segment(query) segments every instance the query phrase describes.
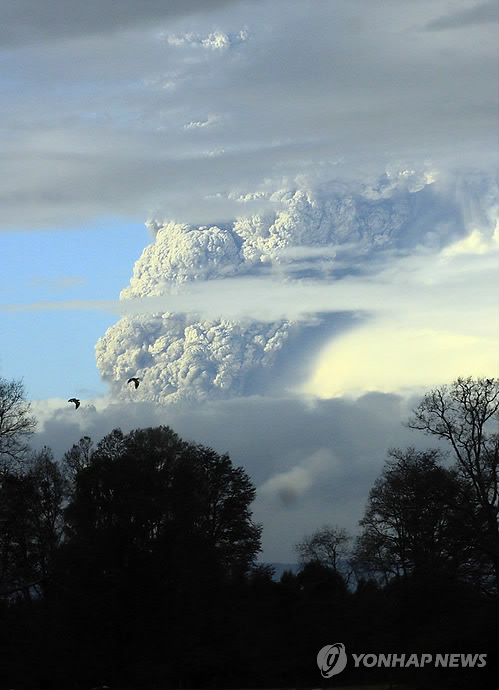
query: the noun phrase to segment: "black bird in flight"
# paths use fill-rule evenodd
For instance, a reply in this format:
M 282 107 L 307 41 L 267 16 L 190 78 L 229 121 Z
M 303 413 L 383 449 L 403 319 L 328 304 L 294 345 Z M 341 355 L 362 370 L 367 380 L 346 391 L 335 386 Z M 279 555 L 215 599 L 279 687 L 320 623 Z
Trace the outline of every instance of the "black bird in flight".
M 75 409 L 79 409 L 78 408 L 80 405 L 80 400 L 75 398 L 72 398 L 67 401 L 75 404 Z
M 136 389 L 138 388 L 139 384 L 139 378 L 135 377 L 132 377 L 128 379 L 127 384 L 134 382 L 135 388 Z

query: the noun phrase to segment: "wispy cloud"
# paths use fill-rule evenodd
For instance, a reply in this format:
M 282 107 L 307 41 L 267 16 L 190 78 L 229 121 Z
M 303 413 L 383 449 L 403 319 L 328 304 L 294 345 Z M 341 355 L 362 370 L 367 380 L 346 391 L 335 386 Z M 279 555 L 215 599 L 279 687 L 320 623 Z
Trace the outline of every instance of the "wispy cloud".
M 474 325 L 481 309 L 491 309 L 496 298 L 493 279 L 497 268 L 498 249 L 482 243 L 477 247 L 470 238 L 438 252 L 426 249 L 401 258 L 387 251 L 385 261 L 364 266 L 362 275 L 353 275 L 331 280 L 284 280 L 269 273 L 263 276 L 251 275 L 189 282 L 169 288 L 165 283 L 162 295 L 118 300 L 73 300 L 1 305 L 2 312 L 76 310 L 103 310 L 122 315 L 130 315 L 178 312 L 198 314 L 203 318 L 251 319 L 272 322 L 280 319 L 309 320 L 311 315 L 321 312 L 354 311 L 401 317 L 409 314 L 412 319 L 424 320 L 426 316 L 441 313 L 440 323 L 450 314 L 460 322 L 463 309 L 467 306 L 475 312 Z
M 204 35 L 193 32 L 188 32 L 182 35 L 172 34 L 167 33 L 166 35 L 160 34 L 160 38 L 165 38 L 169 45 L 180 47 L 183 46 L 196 46 L 210 50 L 223 51 L 248 39 L 248 32 L 242 29 L 235 33 L 227 33 L 217 30 Z
M 453 378 L 466 372 L 478 375 L 496 375 L 498 334 L 496 276 L 499 253 L 495 237 L 482 235 L 479 243 L 473 241 L 473 234 L 439 251 L 422 248 L 408 255 L 386 250 L 359 272 L 335 278 L 289 280 L 279 272 L 191 281 L 172 287 L 162 285 L 162 294 L 116 300 L 72 300 L 1 306 L 1 312 L 102 310 L 120 316 L 122 321 L 98 344 L 102 366 L 119 378 L 139 369 L 147 379 L 152 357 L 158 364 L 151 372 L 150 394 L 156 385 L 166 397 L 185 385 L 185 394 L 201 393 L 191 380 L 195 372 L 199 385 L 207 386 L 204 371 L 214 367 L 213 384 L 223 391 L 239 390 L 246 367 L 265 363 L 274 350 L 280 352 L 289 336 L 289 325 L 307 327 L 321 322 L 327 314 L 344 312 L 349 318 L 349 327 L 325 341 L 319 354 L 309 347 L 301 353 L 302 364 L 309 357 L 310 372 L 304 380 L 283 380 L 281 385 L 293 386 L 303 394 L 327 397 L 373 390 L 388 392 Z M 303 252 L 290 252 L 291 256 L 316 256 L 306 248 Z M 268 331 L 255 329 L 253 324 L 265 324 Z M 289 324 L 281 332 L 275 324 Z
M 35 277 L 29 281 L 29 287 L 47 289 L 56 292 L 63 292 L 74 287 L 85 285 L 88 281 L 86 279 L 74 276 L 57 276 L 53 277 Z
M 490 0 L 474 5 L 471 7 L 467 7 L 459 11 L 451 11 L 449 14 L 441 16 L 427 24 L 425 28 L 430 31 L 438 31 L 467 28 L 484 24 L 491 24 L 496 25 L 499 18 L 499 14 L 497 4 L 494 0 Z
M 221 118 L 215 115 L 208 115 L 206 119 L 202 120 L 193 121 L 186 123 L 183 127 L 184 130 L 197 130 L 201 129 L 214 127 L 219 126 L 221 122 Z

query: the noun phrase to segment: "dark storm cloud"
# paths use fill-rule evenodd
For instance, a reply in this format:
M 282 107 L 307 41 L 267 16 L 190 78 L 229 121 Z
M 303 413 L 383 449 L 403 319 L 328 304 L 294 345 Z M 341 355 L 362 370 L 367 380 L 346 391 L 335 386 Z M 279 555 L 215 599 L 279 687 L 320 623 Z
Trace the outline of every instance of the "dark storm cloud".
M 390 447 L 428 447 L 428 441 L 424 436 L 404 427 L 403 423 L 418 400 L 391 394 L 369 393 L 356 400 L 338 399 L 309 402 L 295 398 L 279 399 L 256 397 L 213 402 L 203 405 L 166 406 L 132 402 L 113 404 L 99 410 L 83 401 L 77 415 L 63 403 L 47 412 L 48 402 L 35 404 L 34 412 L 43 420 L 41 429 L 35 438 L 35 447 L 47 445 L 53 448 L 57 459 L 84 435 L 89 435 L 95 442 L 118 426 L 124 431 L 163 424 L 170 426 L 184 439 L 209 446 L 221 453 L 229 452 L 234 465 L 244 467 L 257 487 L 257 498 L 253 507 L 255 519 L 263 523 L 264 560 L 292 562 L 294 558 L 294 543 L 326 522 L 336 523 L 355 533 L 370 489 L 380 471 Z

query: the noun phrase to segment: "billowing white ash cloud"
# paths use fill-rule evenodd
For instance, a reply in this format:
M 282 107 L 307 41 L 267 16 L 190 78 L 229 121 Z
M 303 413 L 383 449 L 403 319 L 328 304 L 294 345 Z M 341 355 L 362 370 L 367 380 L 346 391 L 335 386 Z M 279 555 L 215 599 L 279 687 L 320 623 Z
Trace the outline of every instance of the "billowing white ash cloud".
M 268 211 L 259 215 L 242 216 L 230 223 L 206 226 L 151 221 L 147 224 L 156 237 L 135 264 L 130 284 L 120 295 L 121 300 L 167 295 L 189 283 L 247 276 L 271 275 L 286 281 L 310 278 L 326 281 L 337 280 L 353 272 L 383 250 L 392 248 L 405 252 L 418 245 L 442 246 L 464 233 L 465 220 L 455 184 L 437 185 L 431 175 L 405 171 L 394 174 L 386 174 L 369 184 L 333 182 L 275 192 L 267 196 Z M 109 329 L 96 345 L 97 365 L 115 397 L 134 397 L 144 401 L 171 402 L 242 396 L 261 391 L 259 387 L 268 385 L 290 347 L 300 342 L 299 360 L 307 358 L 307 340 L 300 336 L 307 325 L 285 319 L 271 323 L 255 320 L 203 319 L 194 313 L 167 312 L 126 316 Z M 135 392 L 123 384 L 129 376 L 141 377 L 141 384 Z M 476 196 L 472 189 L 468 197 Z
M 123 381 L 135 371 L 143 380 L 135 395 L 140 399 L 171 402 L 183 399 L 203 399 L 245 394 L 250 377 L 259 368 L 272 366 L 277 351 L 282 349 L 292 326 L 288 321 L 272 324 L 246 323 L 223 320 L 202 321 L 195 315 L 168 313 L 124 317 L 99 340 L 96 347 L 98 365 L 104 378 L 110 382 L 114 394 L 123 396 Z M 216 227 L 195 227 L 173 223 L 161 224 L 150 222 L 149 226 L 156 236 L 155 242 L 146 248 L 136 264 L 130 286 L 122 291 L 120 298 L 124 300 L 133 298 L 168 294 L 173 286 L 192 281 L 232 276 L 246 272 L 252 262 L 246 261 L 241 251 L 242 239 L 233 229 Z
M 290 328 L 288 324 L 256 324 L 244 325 L 229 321 L 200 321 L 186 315 L 166 313 L 162 315 L 147 315 L 123 318 L 114 326 L 110 328 L 96 346 L 98 365 L 105 379 L 111 382 L 113 395 L 124 396 L 123 383 L 133 371 L 141 377 L 141 385 L 134 393 L 139 400 L 172 402 L 184 399 L 201 400 L 209 397 L 216 398 L 243 394 L 247 391 L 248 379 L 257 368 L 271 366 L 277 353 L 283 346 Z

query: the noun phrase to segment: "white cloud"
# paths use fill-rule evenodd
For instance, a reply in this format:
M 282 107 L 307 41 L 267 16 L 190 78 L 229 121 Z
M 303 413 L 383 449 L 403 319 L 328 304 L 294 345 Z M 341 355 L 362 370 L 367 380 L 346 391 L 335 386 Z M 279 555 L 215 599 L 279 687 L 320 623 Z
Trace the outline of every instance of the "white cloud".
M 198 46 L 206 49 L 213 50 L 225 51 L 231 46 L 248 40 L 248 30 L 242 29 L 238 32 L 230 34 L 220 30 L 213 31 L 206 35 L 198 34 L 194 32 L 188 32 L 184 35 L 166 34 L 164 37 L 169 44 L 176 47 L 185 46 Z M 163 34 L 159 37 L 163 38 Z
M 295 467 L 285 472 L 275 475 L 264 484 L 261 488 L 262 496 L 275 494 L 284 505 L 288 506 L 294 504 L 299 496 L 312 487 L 312 479 L 308 471 L 301 467 Z
M 309 491 L 323 481 L 325 477 L 330 481 L 334 473 L 335 461 L 330 448 L 321 448 L 308 457 L 301 460 L 300 464 L 290 468 L 283 472 L 275 474 L 259 487 L 259 494 L 263 500 L 271 501 L 276 498 L 286 507 L 293 507 Z
M 442 253 L 444 257 L 453 256 L 460 254 L 485 254 L 499 248 L 499 224 L 496 223 L 496 228 L 492 237 L 481 231 L 475 228 L 469 235 L 445 248 Z
M 215 115 L 210 115 L 204 120 L 192 121 L 184 125 L 183 128 L 185 130 L 194 130 L 215 127 L 220 124 L 220 118 Z
M 485 336 L 468 335 L 431 326 L 428 317 L 428 326 L 424 328 L 413 328 L 398 324 L 395 319 L 384 324 L 380 323 L 374 327 L 361 327 L 327 345 L 318 357 L 312 377 L 301 387 L 300 391 L 327 398 L 375 390 L 383 392 L 401 391 L 422 386 L 428 387 L 454 380 L 460 375 L 487 376 L 499 377 L 499 366 L 497 351 L 499 341 L 497 325 L 492 325 L 490 334 Z M 461 315 L 470 318 L 472 310 Z

